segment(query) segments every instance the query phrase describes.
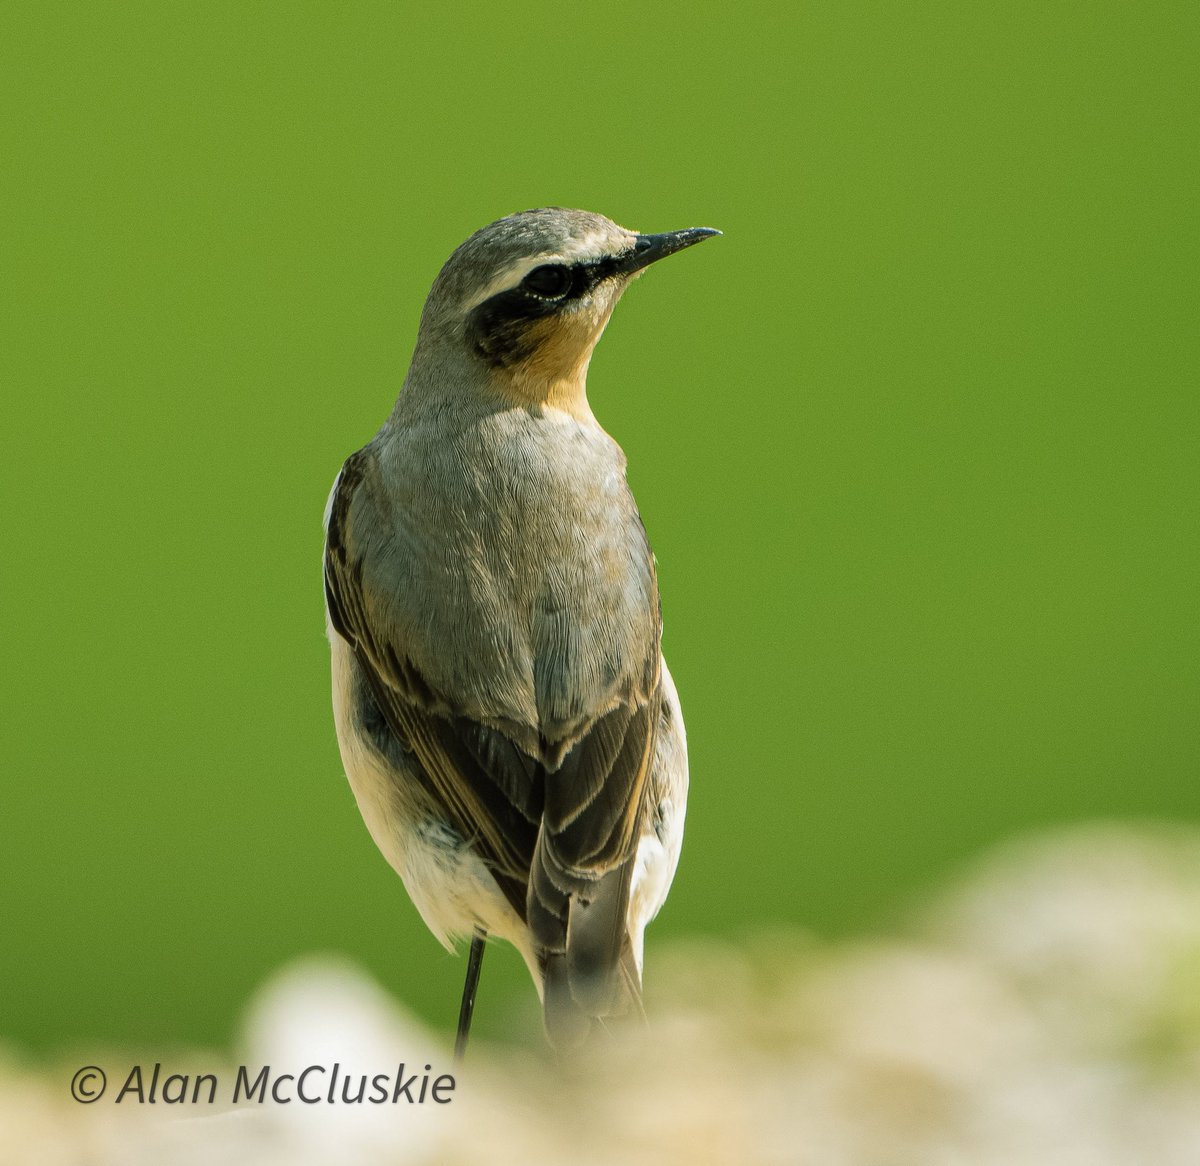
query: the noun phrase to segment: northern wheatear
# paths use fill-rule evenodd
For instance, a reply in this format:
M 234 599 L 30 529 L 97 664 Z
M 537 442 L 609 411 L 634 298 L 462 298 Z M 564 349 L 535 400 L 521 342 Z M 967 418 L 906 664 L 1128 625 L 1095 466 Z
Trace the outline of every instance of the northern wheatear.
M 455 250 L 437 277 L 424 307 L 412 363 L 394 409 L 375 437 L 342 465 L 326 510 L 325 579 L 336 729 L 347 775 L 368 830 L 440 942 L 473 935 L 457 1045 L 464 1047 L 486 934 L 507 939 L 521 952 L 542 998 L 547 1035 L 560 1048 L 581 1042 L 596 1019 L 640 1006 L 643 930 L 666 898 L 680 854 L 688 779 L 685 735 L 678 698 L 660 651 L 661 617 L 654 559 L 625 476 L 626 457 L 591 414 L 584 381 L 592 352 L 624 288 L 650 263 L 720 232 L 705 228 L 639 235 L 593 212 L 546 207 L 509 216 L 479 230 Z

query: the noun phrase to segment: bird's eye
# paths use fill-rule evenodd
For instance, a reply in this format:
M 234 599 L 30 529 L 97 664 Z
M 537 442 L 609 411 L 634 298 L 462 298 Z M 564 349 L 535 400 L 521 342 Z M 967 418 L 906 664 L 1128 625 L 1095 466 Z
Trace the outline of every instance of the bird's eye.
M 525 289 L 542 298 L 557 299 L 565 295 L 571 284 L 571 275 L 567 268 L 561 265 L 551 264 L 540 266 L 532 270 L 524 279 L 522 285 Z

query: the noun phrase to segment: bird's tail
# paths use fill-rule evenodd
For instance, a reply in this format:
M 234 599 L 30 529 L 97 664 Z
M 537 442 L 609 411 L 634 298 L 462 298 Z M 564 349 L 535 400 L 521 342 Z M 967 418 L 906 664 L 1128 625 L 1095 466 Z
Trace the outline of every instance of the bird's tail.
M 603 1010 L 583 1004 L 574 994 L 566 958 L 561 954 L 547 953 L 543 960 L 543 993 L 544 1024 L 547 1036 L 553 1046 L 563 1053 L 586 1045 L 598 1025 L 612 1018 L 632 1018 L 644 1022 L 641 981 L 633 954 L 632 945 L 626 941 L 612 979 L 612 986 L 607 995 L 608 1002 Z
M 544 1020 L 548 1038 L 555 1047 L 563 1050 L 585 1043 L 597 1020 L 629 1014 L 642 1017 L 641 980 L 627 928 L 627 915 L 633 862 L 626 862 L 584 889 L 565 896 L 565 926 L 560 922 L 558 941 L 545 945 L 542 955 Z

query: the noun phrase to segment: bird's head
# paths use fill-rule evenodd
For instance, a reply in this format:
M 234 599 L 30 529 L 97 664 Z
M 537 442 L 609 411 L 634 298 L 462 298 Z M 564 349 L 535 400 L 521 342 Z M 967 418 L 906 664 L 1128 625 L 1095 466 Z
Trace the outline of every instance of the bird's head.
M 482 376 L 502 395 L 524 405 L 549 404 L 575 411 L 587 411 L 584 382 L 590 356 L 622 292 L 649 264 L 720 232 L 705 227 L 658 234 L 637 234 L 598 214 L 575 209 L 541 208 L 507 216 L 480 229 L 454 251 L 435 280 L 422 315 L 418 349 L 446 352 L 446 345 L 476 364 Z

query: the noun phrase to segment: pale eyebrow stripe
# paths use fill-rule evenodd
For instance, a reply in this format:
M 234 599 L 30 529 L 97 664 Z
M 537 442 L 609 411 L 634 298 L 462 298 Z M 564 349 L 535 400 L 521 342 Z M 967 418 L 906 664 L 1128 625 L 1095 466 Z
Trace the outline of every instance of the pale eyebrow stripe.
M 572 265 L 596 261 L 619 253 L 612 246 L 616 241 L 610 234 L 592 233 L 557 251 L 517 260 L 499 273 L 475 296 L 465 304 L 465 311 L 470 311 L 495 295 L 515 287 L 533 268 L 552 263 L 562 263 Z M 629 246 L 637 237 L 631 231 L 628 236 Z

